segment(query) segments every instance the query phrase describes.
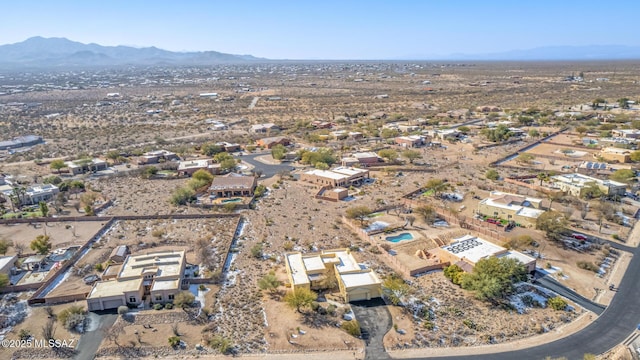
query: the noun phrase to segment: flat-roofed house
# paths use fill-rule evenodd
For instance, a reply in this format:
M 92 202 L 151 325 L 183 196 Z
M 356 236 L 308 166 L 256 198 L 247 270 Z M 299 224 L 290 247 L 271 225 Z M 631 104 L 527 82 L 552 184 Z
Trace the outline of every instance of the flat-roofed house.
M 199 159 L 201 160 L 196 160 L 180 161 L 177 170 L 179 175 L 186 176 L 191 176 L 197 171 L 202 169 L 212 174 L 221 174 L 221 166 L 219 163 L 215 163 L 212 159 Z
M 272 123 L 263 123 L 265 124 L 260 124 L 252 125 L 250 128 L 250 132 L 253 133 L 267 133 L 271 131 L 279 131 L 280 129 L 276 124 Z
M 627 163 L 631 162 L 631 150 L 619 148 L 611 147 L 605 147 L 600 152 L 600 157 L 607 161 L 614 162 L 623 163 Z
M 419 147 L 425 145 L 425 139 L 423 136 L 415 135 L 411 135 L 407 136 L 403 136 L 397 137 L 395 139 L 395 143 L 401 146 L 406 147 Z
M 234 173 L 232 173 L 222 176 L 218 176 L 214 178 L 210 187 L 210 193 L 218 197 L 231 197 L 235 196 L 250 197 L 254 195 L 254 192 L 257 185 L 257 179 L 252 176 L 246 176 Z
M 256 145 L 265 148 L 270 149 L 277 145 L 281 145 L 286 146 L 290 145 L 290 140 L 284 137 L 266 137 L 268 138 L 263 138 L 256 141 Z
M 382 162 L 382 159 L 376 153 L 372 152 L 362 152 L 360 153 L 355 153 L 348 157 L 342 158 L 342 166 L 360 165 L 365 167 Z
M 499 258 L 502 257 L 507 257 L 516 259 L 522 263 L 528 272 L 533 272 L 535 269 L 536 259 L 522 253 L 504 248 L 500 246 L 487 241 L 481 238 L 470 235 L 466 235 L 455 239 L 449 244 L 438 248 L 438 253 L 441 263 L 458 264 L 464 270 L 472 269 L 479 260 L 494 256 Z M 470 266 L 464 266 L 465 263 Z
M 636 139 L 640 138 L 640 130 L 634 129 L 613 129 L 612 131 L 611 129 L 611 134 L 615 137 L 625 138 L 632 139 Z
M 360 183 L 363 180 L 369 177 L 369 171 L 365 169 L 352 168 L 348 167 L 340 167 L 330 170 L 323 170 L 315 169 L 301 174 L 300 180 L 321 186 L 325 186 L 329 188 L 338 187 L 348 187 L 352 185 Z
M 138 164 L 142 165 L 149 164 L 155 164 L 161 162 L 178 160 L 179 158 L 175 153 L 165 150 L 157 150 L 155 151 L 151 151 L 144 154 L 138 159 Z
M 138 306 L 144 302 L 161 303 L 172 302 L 176 294 L 181 291 L 181 283 L 186 265 L 185 250 L 169 251 L 157 252 L 140 255 L 131 255 L 126 258 L 115 279 L 104 281 L 99 281 L 94 284 L 87 298 L 88 311 L 94 311 L 112 309 L 121 306 Z
M 303 288 L 311 290 L 325 289 L 333 280 L 337 281 L 341 295 L 347 302 L 365 300 L 381 297 L 382 293 L 381 281 L 374 271 L 363 266 L 358 263 L 348 249 L 327 250 L 317 253 L 303 254 L 299 252 L 292 252 L 285 255 L 286 259 L 285 264 L 289 283 L 294 292 L 298 289 Z
M 503 219 L 511 220 L 529 227 L 535 226 L 537 218 L 545 212 L 541 207 L 542 199 L 527 197 L 519 195 L 495 191 L 490 193 L 489 197 L 481 201 L 478 205 L 478 213 L 488 216 L 496 216 Z
M 52 184 L 43 184 L 41 185 L 33 185 L 25 189 L 24 195 L 20 197 L 22 205 L 35 205 L 42 201 L 47 202 L 52 200 L 59 192 L 59 188 Z M 1 193 L 5 200 L 10 201 L 14 193 L 13 186 L 7 185 L 2 185 Z
M 581 174 L 577 173 L 573 173 L 571 174 L 565 174 L 552 176 L 553 184 L 562 191 L 574 196 L 579 197 L 591 186 L 596 186 L 606 195 L 623 195 L 626 190 L 626 184 L 610 180 L 602 180 Z
M 66 166 L 73 175 L 77 175 L 85 173 L 91 171 L 102 171 L 108 169 L 108 165 L 106 161 L 96 158 L 91 159 L 82 159 L 71 161 L 65 162 Z

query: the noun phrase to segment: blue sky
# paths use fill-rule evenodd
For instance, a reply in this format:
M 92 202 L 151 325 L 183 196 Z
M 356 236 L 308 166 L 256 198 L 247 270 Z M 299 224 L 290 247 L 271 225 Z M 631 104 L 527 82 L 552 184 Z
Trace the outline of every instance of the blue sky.
M 639 46 L 638 23 L 640 1 L 632 0 L 608 4 L 602 1 L 582 0 L 477 1 L 447 0 L 436 1 L 418 0 L 378 1 L 374 0 L 270 1 L 243 0 L 125 1 L 58 0 L 48 1 L 19 0 L 3 1 L 0 25 L 0 44 L 20 42 L 32 36 L 61 37 L 85 43 L 93 42 L 103 45 L 153 46 L 174 51 L 214 50 L 227 53 L 246 54 L 275 59 L 382 59 L 426 57 L 430 55 L 479 54 L 557 45 L 602 45 L 609 44 Z

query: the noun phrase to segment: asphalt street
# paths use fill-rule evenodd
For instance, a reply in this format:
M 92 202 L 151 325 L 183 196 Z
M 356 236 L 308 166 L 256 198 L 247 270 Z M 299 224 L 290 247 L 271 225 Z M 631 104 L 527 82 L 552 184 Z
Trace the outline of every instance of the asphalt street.
M 257 157 L 262 156 L 269 153 L 252 153 L 254 154 L 243 155 L 235 157 L 253 166 L 256 171 L 261 170 L 264 178 L 269 178 L 275 175 L 284 170 L 291 171 L 295 169 L 294 167 L 287 164 L 267 164 L 256 160 Z

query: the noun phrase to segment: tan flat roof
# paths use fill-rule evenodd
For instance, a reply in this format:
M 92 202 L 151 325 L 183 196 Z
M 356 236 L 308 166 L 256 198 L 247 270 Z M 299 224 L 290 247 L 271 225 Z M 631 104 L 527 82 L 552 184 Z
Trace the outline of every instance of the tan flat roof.
M 304 264 L 301 253 L 292 253 L 285 255 L 290 268 L 293 281 L 293 285 L 297 285 L 308 284 L 310 283 Z
M 353 273 L 345 274 L 341 274 L 340 276 L 346 288 L 348 289 L 373 285 L 377 285 L 381 284 L 381 281 L 376 274 L 372 271 L 366 271 L 368 272 Z
M 185 250 L 179 251 L 169 251 L 152 253 L 141 255 L 130 256 L 126 259 L 118 276 L 119 278 L 142 277 L 144 272 L 154 272 L 156 278 L 160 277 L 179 276 L 182 265 L 185 260 Z
M 125 292 L 138 291 L 142 285 L 143 279 L 139 278 L 140 279 L 135 279 L 119 281 L 117 280 L 104 281 L 96 282 L 93 287 L 90 293 L 87 297 L 87 299 L 107 297 L 114 296 L 123 296 Z
M 151 291 L 168 290 L 174 290 L 179 289 L 180 285 L 180 279 L 176 279 L 174 280 L 166 280 L 154 281 Z

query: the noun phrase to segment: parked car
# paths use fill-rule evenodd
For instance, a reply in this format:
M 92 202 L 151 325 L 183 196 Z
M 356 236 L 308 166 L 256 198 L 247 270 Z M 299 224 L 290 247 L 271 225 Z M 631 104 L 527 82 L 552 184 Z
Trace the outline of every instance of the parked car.
M 582 234 L 575 233 L 574 232 L 571 236 L 576 239 L 579 240 L 588 240 L 588 237 Z

